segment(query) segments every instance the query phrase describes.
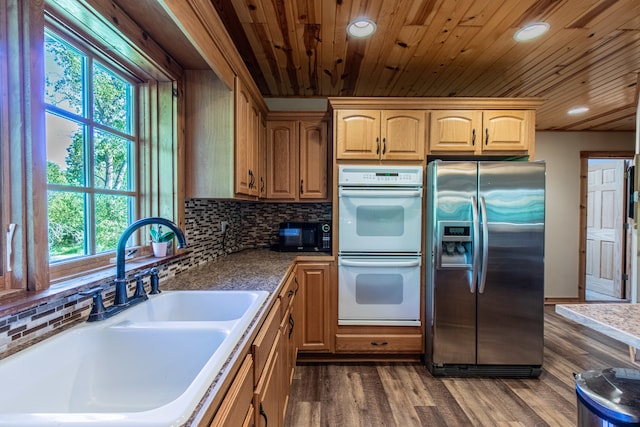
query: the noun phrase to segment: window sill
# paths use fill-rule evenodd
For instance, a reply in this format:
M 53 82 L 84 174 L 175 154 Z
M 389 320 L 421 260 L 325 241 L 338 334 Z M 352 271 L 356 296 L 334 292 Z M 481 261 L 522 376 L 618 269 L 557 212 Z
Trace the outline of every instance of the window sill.
M 20 312 L 54 300 L 77 295 L 77 299 L 84 298 L 90 298 L 90 296 L 79 296 L 78 292 L 97 286 L 106 285 L 111 286 L 115 276 L 115 266 L 110 266 L 104 269 L 66 280 L 59 281 L 45 290 L 36 292 L 19 290 L 4 294 L 0 294 L 0 318 Z M 125 262 L 125 273 L 129 274 L 166 263 L 183 257 L 191 251 L 179 250 L 177 254 L 159 258 L 151 256 L 135 258 Z

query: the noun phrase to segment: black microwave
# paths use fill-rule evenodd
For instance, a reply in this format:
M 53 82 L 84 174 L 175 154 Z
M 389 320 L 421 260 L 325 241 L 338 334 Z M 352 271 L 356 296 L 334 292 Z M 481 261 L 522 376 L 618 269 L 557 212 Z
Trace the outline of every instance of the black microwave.
M 331 225 L 326 222 L 285 222 L 279 224 L 279 241 L 278 250 L 283 251 L 331 252 Z

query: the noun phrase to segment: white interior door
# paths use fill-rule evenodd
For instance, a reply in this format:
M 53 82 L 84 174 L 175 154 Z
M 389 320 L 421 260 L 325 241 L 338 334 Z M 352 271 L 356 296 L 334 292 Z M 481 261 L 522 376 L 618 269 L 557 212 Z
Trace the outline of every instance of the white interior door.
M 587 219 L 586 270 L 586 289 L 617 298 L 624 298 L 624 289 L 622 280 L 623 268 L 623 218 L 624 160 L 611 160 L 604 162 L 590 162 L 588 172 Z

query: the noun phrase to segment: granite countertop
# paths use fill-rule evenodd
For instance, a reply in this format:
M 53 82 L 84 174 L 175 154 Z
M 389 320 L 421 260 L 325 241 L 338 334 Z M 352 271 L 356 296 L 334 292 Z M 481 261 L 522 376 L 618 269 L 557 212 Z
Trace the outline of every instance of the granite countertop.
M 610 337 L 636 348 L 640 348 L 640 304 L 612 303 L 610 304 L 586 304 L 556 305 L 556 312 L 561 315 L 578 323 L 602 333 Z
M 288 269 L 301 253 L 279 252 L 263 249 L 250 249 L 220 257 L 211 262 L 190 269 L 171 278 L 164 279 L 161 283 L 161 290 L 261 290 L 273 292 L 278 288 Z

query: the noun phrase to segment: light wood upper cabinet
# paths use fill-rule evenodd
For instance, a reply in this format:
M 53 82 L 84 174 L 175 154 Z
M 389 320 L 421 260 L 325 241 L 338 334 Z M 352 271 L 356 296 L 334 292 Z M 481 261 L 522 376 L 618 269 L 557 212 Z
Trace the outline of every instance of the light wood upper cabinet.
M 483 151 L 527 151 L 529 148 L 529 142 L 533 140 L 534 136 L 534 112 L 518 110 L 508 111 L 495 110 L 495 111 L 483 111 L 483 128 L 485 132 L 484 138 Z
M 329 160 L 328 155 L 328 125 L 326 121 L 300 121 L 299 126 L 299 194 L 298 192 L 299 199 L 310 199 L 319 200 L 328 198 L 328 164 Z
M 304 200 L 323 200 L 328 198 L 328 149 L 327 122 L 323 120 L 308 121 L 288 120 L 269 120 L 267 124 L 267 185 L 266 198 L 295 201 Z
M 211 70 L 186 70 L 185 75 L 185 152 L 186 169 L 185 180 L 186 185 L 185 192 L 187 198 L 232 198 L 256 200 L 261 194 L 261 188 L 266 194 L 265 159 L 265 115 L 259 99 L 254 97 L 241 81 L 237 79 L 235 88 L 231 91 Z
M 390 110 L 388 111 L 382 111 L 381 128 L 382 144 L 381 159 L 392 160 L 423 160 L 425 152 L 426 140 L 426 121 L 427 113 L 424 111 L 402 110 Z
M 522 110 L 486 110 L 482 111 L 468 110 L 443 110 L 441 111 L 431 111 L 429 147 L 429 153 L 458 152 L 468 152 L 476 154 L 491 152 L 516 152 L 524 154 L 528 152 L 534 137 L 534 111 Z
M 256 197 L 259 196 L 259 181 L 260 177 L 258 152 L 260 137 L 260 118 L 261 114 L 259 108 L 249 92 L 240 79 L 236 79 L 235 144 L 235 193 Z
M 422 160 L 424 156 L 426 143 L 426 111 L 412 110 L 337 110 L 335 115 L 336 125 L 336 159 L 383 160 Z
M 297 121 L 268 121 L 267 126 L 267 185 L 266 198 L 272 198 L 293 200 L 297 197 L 298 155 Z

